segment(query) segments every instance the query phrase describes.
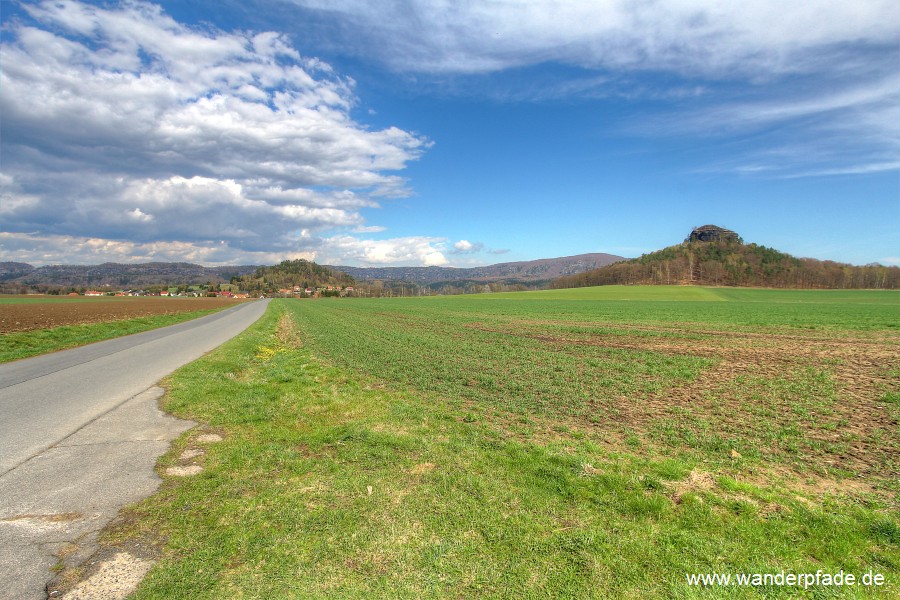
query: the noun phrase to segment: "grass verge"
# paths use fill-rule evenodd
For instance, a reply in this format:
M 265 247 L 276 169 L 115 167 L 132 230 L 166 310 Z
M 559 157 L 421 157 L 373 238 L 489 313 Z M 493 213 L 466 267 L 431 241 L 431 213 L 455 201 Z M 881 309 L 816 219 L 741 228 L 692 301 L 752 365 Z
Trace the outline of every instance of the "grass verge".
M 0 363 L 12 361 L 84 345 L 96 342 L 150 330 L 191 320 L 223 309 L 219 308 L 98 323 L 70 325 L 30 331 L 9 333 L 0 335 Z
M 888 580 L 881 588 L 818 587 L 807 592 L 815 597 L 891 597 L 899 592 L 900 532 L 895 506 L 877 494 L 806 490 L 735 477 L 735 465 L 702 447 L 676 452 L 653 450 L 637 431 L 633 442 L 611 443 L 603 427 L 592 428 L 541 412 L 542 404 L 530 402 L 490 410 L 426 383 L 433 374 L 423 360 L 420 370 L 408 363 L 409 377 L 391 382 L 321 359 L 320 343 L 299 334 L 290 303 L 273 302 L 263 319 L 244 334 L 208 356 L 178 371 L 168 382 L 167 410 L 200 421 L 226 438 L 197 460 L 206 470 L 190 479 L 166 479 L 159 494 L 131 509 L 126 520 L 106 535 L 108 544 L 144 538 L 163 544 L 160 560 L 136 593 L 137 598 L 473 597 L 793 597 L 800 592 L 795 586 L 690 587 L 685 578 L 690 573 L 877 572 Z M 196 432 L 182 439 L 160 466 L 170 466 L 184 449 L 195 444 Z M 831 389 L 817 373 L 804 373 L 810 384 Z M 766 386 L 754 380 L 747 394 Z M 666 370 L 672 366 L 664 361 L 650 368 Z M 628 389 L 651 396 L 656 390 Z M 514 428 L 518 420 L 530 434 Z M 678 435 L 667 443 L 682 444 Z

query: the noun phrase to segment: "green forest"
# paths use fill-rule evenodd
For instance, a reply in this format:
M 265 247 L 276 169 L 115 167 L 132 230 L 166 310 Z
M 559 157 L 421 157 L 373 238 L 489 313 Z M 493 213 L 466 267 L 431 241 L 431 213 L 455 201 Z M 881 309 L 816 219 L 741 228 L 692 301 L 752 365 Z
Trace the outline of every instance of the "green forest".
M 687 242 L 598 269 L 557 279 L 550 286 L 555 289 L 604 285 L 666 285 L 677 284 L 814 289 L 900 289 L 900 268 L 877 265 L 859 266 L 807 258 L 797 258 L 774 249 L 755 244 L 744 244 L 736 241 Z
M 298 286 L 304 288 L 314 288 L 322 286 L 338 286 L 342 287 L 355 285 L 354 279 L 347 274 L 329 269 L 313 262 L 302 259 L 296 260 L 286 260 L 274 266 L 266 266 L 258 268 L 253 274 L 232 278 L 230 283 L 240 285 L 241 289 L 251 292 L 272 292 L 284 288 L 291 288 Z

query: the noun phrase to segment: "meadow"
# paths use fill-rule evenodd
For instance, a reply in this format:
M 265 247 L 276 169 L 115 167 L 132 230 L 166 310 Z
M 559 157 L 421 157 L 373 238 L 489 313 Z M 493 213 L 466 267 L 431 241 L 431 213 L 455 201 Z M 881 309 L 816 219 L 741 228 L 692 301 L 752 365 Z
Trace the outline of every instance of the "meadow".
M 179 441 L 159 468 L 197 463 L 205 471 L 187 480 L 168 476 L 159 494 L 130 509 L 104 539 L 109 546 L 151 548 L 160 560 L 137 592 L 138 598 L 299 597 L 794 597 L 895 597 L 900 591 L 900 327 L 900 295 L 890 292 L 788 291 L 702 288 L 608 287 L 540 292 L 428 298 L 295 300 L 273 301 L 262 321 L 212 354 L 178 371 L 167 382 L 166 409 L 205 424 Z M 878 586 L 688 585 L 690 574 L 817 573 L 879 574 L 885 582 Z M 226 439 L 210 448 L 197 443 L 196 436 L 214 430 Z

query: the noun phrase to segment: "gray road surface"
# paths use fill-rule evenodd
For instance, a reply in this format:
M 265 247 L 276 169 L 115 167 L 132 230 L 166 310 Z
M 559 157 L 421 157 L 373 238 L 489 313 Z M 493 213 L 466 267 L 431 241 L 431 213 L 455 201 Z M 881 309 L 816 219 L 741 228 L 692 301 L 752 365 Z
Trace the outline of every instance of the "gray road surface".
M 190 322 L 0 366 L 0 598 L 45 598 L 44 589 L 60 551 L 73 552 L 69 559 L 85 558 L 95 547 L 97 534 L 124 504 L 131 503 L 153 492 L 160 482 L 153 469 L 157 457 L 166 451 L 171 440 L 193 424 L 164 415 L 156 406 L 162 391 L 153 386 L 158 380 L 243 331 L 263 314 L 269 300 L 246 303 Z

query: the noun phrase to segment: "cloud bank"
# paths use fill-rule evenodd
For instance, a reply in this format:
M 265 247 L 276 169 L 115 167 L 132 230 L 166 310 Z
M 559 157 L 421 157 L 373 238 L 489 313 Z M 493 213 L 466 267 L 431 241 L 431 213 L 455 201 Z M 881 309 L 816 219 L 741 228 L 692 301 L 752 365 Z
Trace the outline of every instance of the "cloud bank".
M 258 262 L 270 256 L 315 255 L 325 243 L 325 233 L 346 228 L 367 231 L 359 209 L 378 206 L 377 198 L 409 195 L 404 179 L 396 174 L 428 148 L 430 141 L 394 127 L 374 131 L 352 120 L 354 82 L 319 60 L 301 56 L 282 34 L 237 32 L 190 28 L 175 21 L 155 5 L 138 1 L 107 9 L 71 1 L 49 1 L 23 6 L 28 17 L 6 23 L 0 84 L 0 139 L 3 161 L 0 176 L 0 221 L 5 232 L 3 254 L 37 252 L 60 243 L 80 245 L 84 261 L 194 257 L 206 263 Z
M 744 175 L 787 177 L 872 173 L 896 170 L 900 164 L 900 87 L 897 75 L 897 43 L 900 38 L 900 4 L 893 0 L 790 2 L 766 0 L 739 3 L 714 0 L 513 0 L 497 2 L 453 2 L 442 0 L 282 0 L 307 11 L 328 16 L 328 39 L 336 40 L 332 52 L 356 54 L 444 93 L 489 97 L 499 101 L 555 102 L 573 99 L 615 99 L 648 104 L 633 121 L 625 118 L 618 133 L 658 136 L 748 139 L 748 144 L 730 144 L 727 159 L 696 170 Z
M 427 73 L 482 73 L 552 62 L 591 69 L 654 70 L 717 77 L 771 76 L 830 68 L 847 44 L 863 43 L 895 47 L 900 26 L 900 7 L 893 0 L 790 2 L 776 0 L 730 3 L 713 0 L 611 0 L 515 0 L 496 2 L 455 2 L 447 0 L 387 0 L 375 3 L 364 0 L 283 0 L 307 9 L 326 12 L 341 19 L 343 25 L 331 32 L 348 50 L 375 57 L 396 70 Z

